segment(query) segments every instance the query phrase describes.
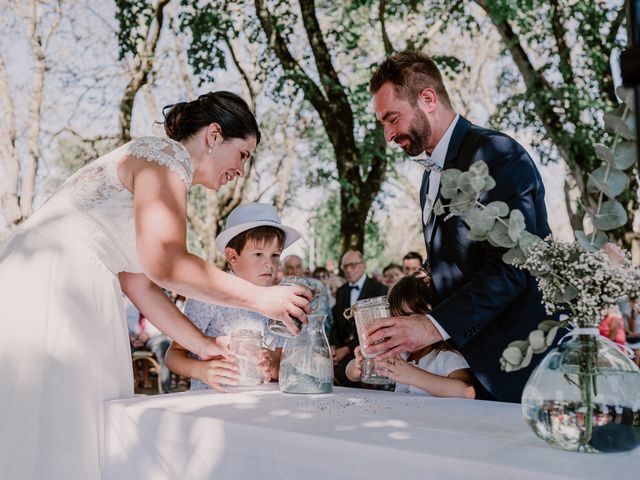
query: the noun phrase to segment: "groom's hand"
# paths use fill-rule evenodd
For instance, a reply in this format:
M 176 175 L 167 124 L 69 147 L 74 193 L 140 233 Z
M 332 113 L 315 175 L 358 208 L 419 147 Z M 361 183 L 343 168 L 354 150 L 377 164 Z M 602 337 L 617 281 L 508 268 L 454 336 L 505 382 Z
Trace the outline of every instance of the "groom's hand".
M 381 361 L 393 358 L 404 352 L 413 352 L 442 340 L 442 336 L 434 325 L 424 314 L 414 314 L 409 316 L 393 317 L 377 320 L 367 328 L 367 344 L 364 349 L 369 354 L 381 354 L 376 360 Z

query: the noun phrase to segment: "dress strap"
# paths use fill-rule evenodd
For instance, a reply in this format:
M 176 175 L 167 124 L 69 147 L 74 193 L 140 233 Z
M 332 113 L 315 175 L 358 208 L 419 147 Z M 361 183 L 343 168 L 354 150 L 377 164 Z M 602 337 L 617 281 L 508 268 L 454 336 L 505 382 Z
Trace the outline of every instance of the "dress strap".
M 155 162 L 177 173 L 189 189 L 193 179 L 193 162 L 186 148 L 180 143 L 167 138 L 155 137 L 141 137 L 131 141 L 128 146 L 127 151 L 136 157 Z

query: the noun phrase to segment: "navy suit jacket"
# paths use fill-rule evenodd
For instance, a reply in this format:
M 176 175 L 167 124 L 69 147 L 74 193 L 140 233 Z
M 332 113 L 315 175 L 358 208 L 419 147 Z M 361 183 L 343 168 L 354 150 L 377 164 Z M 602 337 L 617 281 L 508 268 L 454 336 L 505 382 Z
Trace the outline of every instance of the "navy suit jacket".
M 438 301 L 431 314 L 451 336 L 451 340 L 464 356 L 477 378 L 494 398 L 501 401 L 520 402 L 523 386 L 541 356 L 535 356 L 531 366 L 518 372 L 507 373 L 500 370 L 499 361 L 502 352 L 511 341 L 523 339 L 546 317 L 539 290 L 535 280 L 527 271 L 517 269 L 501 261 L 504 249 L 492 247 L 488 242 L 471 241 L 468 237 L 469 230 L 462 217 L 433 216 L 423 230 L 427 253 L 426 264 L 430 269 Z M 527 231 L 543 238 L 550 234 L 544 198 L 544 188 L 541 177 L 533 161 L 521 145 L 507 135 L 473 125 L 461 116 L 454 129 L 446 156 L 444 168 L 455 168 L 465 171 L 475 162 L 483 160 L 488 164 L 490 173 L 497 185 L 481 197 L 482 204 L 498 200 L 505 202 L 512 209 L 519 209 L 524 215 Z M 429 174 L 424 173 L 420 195 L 423 209 L 428 186 Z

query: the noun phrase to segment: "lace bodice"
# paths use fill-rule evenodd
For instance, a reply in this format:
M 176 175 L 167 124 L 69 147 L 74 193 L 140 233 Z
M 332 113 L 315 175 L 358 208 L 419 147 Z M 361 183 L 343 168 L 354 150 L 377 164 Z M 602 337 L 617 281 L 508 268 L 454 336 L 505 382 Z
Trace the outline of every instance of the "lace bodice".
M 37 224 L 42 229 L 52 230 L 54 235 L 67 237 L 114 274 L 125 271 L 137 273 L 142 271 L 137 258 L 135 232 L 133 194 L 124 187 L 117 174 L 117 166 L 124 156 L 131 155 L 158 163 L 172 170 L 190 187 L 193 175 L 193 165 L 189 153 L 183 145 L 167 138 L 149 137 L 141 137 L 130 142 L 86 165 L 66 180 L 62 186 L 33 217 L 32 225 Z

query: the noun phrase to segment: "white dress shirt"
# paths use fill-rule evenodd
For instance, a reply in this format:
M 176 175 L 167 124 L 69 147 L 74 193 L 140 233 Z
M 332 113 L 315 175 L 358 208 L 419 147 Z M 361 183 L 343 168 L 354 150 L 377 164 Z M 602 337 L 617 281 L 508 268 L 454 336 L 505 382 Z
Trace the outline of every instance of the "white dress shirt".
M 457 113 L 430 156 L 424 155 L 434 162 L 442 169 L 444 166 L 446 156 L 453 131 L 459 119 L 459 115 Z M 423 211 L 423 224 L 426 225 L 430 221 L 433 208 L 439 189 L 440 184 L 441 172 L 432 169 L 429 173 L 429 185 L 427 194 L 425 200 L 425 205 Z
M 350 307 L 356 302 L 362 291 L 366 278 L 366 274 L 363 274 L 358 280 L 358 281 L 353 284 L 349 283 L 349 287 L 353 286 L 357 286 L 359 288 L 350 288 Z
M 429 185 L 425 200 L 423 212 L 423 225 L 427 225 L 431 218 L 433 208 L 439 191 L 441 172 L 432 169 L 429 173 Z M 443 168 L 453 131 L 459 119 L 459 115 L 457 113 L 442 137 L 437 144 L 429 158 L 429 159 L 437 164 L 441 169 Z M 427 315 L 436 328 L 442 336 L 443 340 L 447 340 L 451 337 L 444 329 L 431 315 Z

